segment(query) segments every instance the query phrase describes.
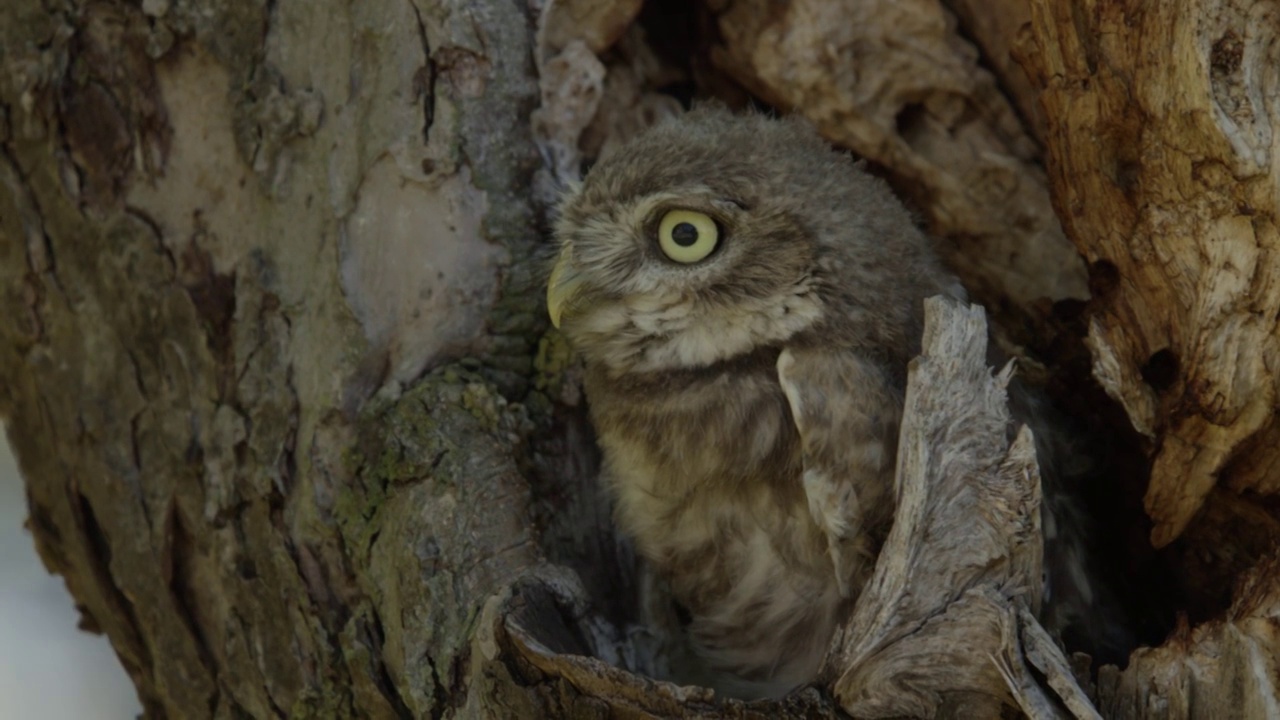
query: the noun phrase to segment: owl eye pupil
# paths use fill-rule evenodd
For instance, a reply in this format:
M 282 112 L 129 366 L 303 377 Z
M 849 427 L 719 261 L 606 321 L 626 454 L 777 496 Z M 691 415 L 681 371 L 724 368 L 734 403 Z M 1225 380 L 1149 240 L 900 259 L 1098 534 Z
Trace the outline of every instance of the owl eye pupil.
M 662 218 L 657 229 L 657 239 L 660 250 L 669 260 L 686 265 L 699 262 L 708 257 L 717 247 L 719 238 L 719 229 L 715 221 L 708 215 L 693 210 L 675 209 L 667 212 Z
M 690 223 L 686 222 L 681 222 L 672 229 L 671 237 L 674 242 L 682 247 L 689 247 L 695 244 L 699 237 L 698 229 Z

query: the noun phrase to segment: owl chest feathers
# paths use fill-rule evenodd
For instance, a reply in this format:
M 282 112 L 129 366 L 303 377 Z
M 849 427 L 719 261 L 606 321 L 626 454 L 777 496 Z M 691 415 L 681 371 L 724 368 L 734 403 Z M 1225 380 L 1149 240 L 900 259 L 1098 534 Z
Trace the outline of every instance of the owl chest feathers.
M 774 370 L 777 351 L 764 350 L 737 361 L 699 370 L 633 375 L 621 380 L 589 372 L 587 383 L 593 418 L 605 456 L 605 479 L 618 505 L 619 520 L 651 561 L 659 562 L 699 544 L 726 540 L 723 534 L 754 523 L 775 525 L 804 503 L 799 439 Z
M 692 617 L 688 631 L 696 649 L 714 668 L 763 685 L 765 693 L 783 692 L 815 673 L 841 604 L 824 535 L 813 519 L 804 490 L 800 440 L 776 374 L 777 349 L 767 349 L 713 368 L 618 380 L 588 372 L 587 389 L 605 460 L 604 478 L 614 497 L 618 523 Z

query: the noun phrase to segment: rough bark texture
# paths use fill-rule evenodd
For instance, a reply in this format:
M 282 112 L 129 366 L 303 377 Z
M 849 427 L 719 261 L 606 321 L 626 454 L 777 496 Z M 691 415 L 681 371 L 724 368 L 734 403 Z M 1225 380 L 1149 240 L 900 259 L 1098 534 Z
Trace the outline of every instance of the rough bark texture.
M 533 17 L 518 2 L 328 3 L 53 3 L 17 1 L 0 8 L 4 71 L 0 96 L 0 285 L 5 289 L 0 348 L 1 407 L 29 487 L 31 525 L 43 558 L 68 581 L 89 625 L 106 633 L 133 677 L 149 717 L 399 717 L 436 715 L 469 702 L 471 624 L 483 599 L 537 560 L 528 482 L 514 459 L 529 430 L 524 409 L 506 399 L 524 396 L 541 316 L 526 259 L 540 235 L 524 188 L 539 160 L 527 127 L 537 88 L 529 52 Z M 470 369 L 427 369 L 465 355 L 484 357 Z
M 1158 649 L 1138 651 L 1126 671 L 1104 670 L 1096 692 L 1107 717 L 1274 717 L 1278 712 L 1276 619 L 1280 613 L 1275 549 L 1280 543 L 1275 501 L 1280 434 L 1276 411 L 1280 372 L 1280 238 L 1277 232 L 1276 94 L 1280 89 L 1280 16 L 1274 3 L 1227 0 L 1178 4 L 1084 3 L 1032 0 L 1030 31 L 1018 51 L 1042 97 L 1048 167 L 1059 217 L 1091 267 L 1094 291 L 1087 339 L 1096 380 L 1122 405 L 1133 427 L 1150 439 L 1153 459 L 1145 503 L 1156 547 L 1178 541 L 1184 576 L 1202 606 L 1228 607 L 1210 622 L 1190 630 L 1185 623 Z
M 808 717 L 993 714 L 1014 706 L 1035 717 L 1175 717 L 1276 716 L 1280 613 L 1279 426 L 1280 306 L 1275 141 L 1280 55 L 1275 4 L 1234 0 L 1184 2 L 732 0 L 683 3 L 660 0 L 307 0 L 5 0 L 0 18 L 0 409 L 27 481 L 31 530 L 47 566 L 65 577 L 90 629 L 106 633 L 136 683 L 148 717 Z M 1027 436 L 1006 437 L 1002 387 L 982 361 L 981 313 L 934 305 L 925 355 L 914 365 L 899 468 L 900 514 L 872 585 L 833 648 L 827 683 L 776 703 L 727 701 L 639 675 L 653 664 L 634 625 L 633 563 L 594 481 L 597 460 L 572 357 L 542 317 L 537 254 L 554 194 L 589 162 L 697 95 L 745 105 L 748 89 L 766 102 L 807 115 L 828 138 L 864 156 L 919 208 L 967 284 L 1024 335 L 1047 334 L 1050 301 L 1085 297 L 1087 260 L 1092 373 L 1148 441 L 1153 464 L 1146 508 L 1188 579 L 1192 616 L 1164 643 L 1082 685 L 1033 618 L 1039 574 L 1036 471 Z
M 1040 86 L 1048 125 L 1047 157 L 1061 218 L 1100 281 L 1089 331 L 1095 377 L 1124 407 L 1135 428 L 1152 439 L 1156 447 L 1146 506 L 1155 523 L 1153 542 L 1163 546 L 1181 535 L 1219 480 L 1235 491 L 1273 495 L 1280 490 L 1276 464 L 1280 430 L 1275 421 L 1280 372 L 1280 240 L 1277 230 L 1276 94 L 1280 91 L 1280 10 L 1273 3 L 1229 0 L 1155 6 L 1137 3 L 1086 4 L 1085 8 L 1042 0 L 1032 3 L 1034 42 L 1025 57 Z

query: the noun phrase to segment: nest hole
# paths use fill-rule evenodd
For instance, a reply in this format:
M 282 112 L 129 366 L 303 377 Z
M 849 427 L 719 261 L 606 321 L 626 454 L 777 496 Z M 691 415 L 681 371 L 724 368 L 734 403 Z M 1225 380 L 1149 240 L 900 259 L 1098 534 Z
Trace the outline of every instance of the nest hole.
M 1215 501 L 1189 529 L 1186 535 L 1169 547 L 1157 550 L 1150 542 L 1151 525 L 1142 503 L 1150 473 L 1151 441 L 1134 431 L 1124 411 L 1092 380 L 1090 355 L 1083 342 L 1091 312 L 1115 296 L 1121 280 L 1116 265 L 1101 259 L 1088 267 L 1092 301 L 1063 301 L 1037 319 L 1013 312 L 988 288 L 976 287 L 974 294 L 988 305 L 991 321 L 1046 368 L 1038 380 L 1070 425 L 1094 467 L 1081 475 L 1079 493 L 1092 527 L 1091 552 L 1101 577 L 1122 607 L 1132 635 L 1126 644 L 1094 658 L 1093 669 L 1104 663 L 1125 667 L 1130 650 L 1162 644 L 1179 624 L 1180 616 L 1197 623 L 1224 616 L 1230 604 L 1232 582 L 1268 551 L 1253 535 L 1233 538 L 1220 531 L 1243 511 L 1226 501 Z M 640 626 L 638 566 L 630 550 L 614 533 L 609 504 L 596 482 L 599 459 L 584 408 L 565 407 L 554 433 L 560 465 L 539 473 L 553 487 L 543 515 L 548 559 L 576 570 L 600 617 L 612 627 L 614 650 L 603 651 L 597 641 L 579 633 L 571 643 L 560 629 L 553 631 L 565 644 L 548 641 L 547 646 L 584 651 L 617 663 L 625 670 L 645 670 L 633 662 L 638 650 L 626 636 Z M 777 112 L 765 99 L 751 93 L 715 63 L 713 48 L 722 43 L 714 11 L 705 3 L 688 3 L 677 0 L 648 0 L 635 21 L 644 31 L 644 40 L 666 69 L 664 85 L 647 90 L 669 95 L 685 107 L 702 100 L 717 100 L 733 108 Z M 1150 357 L 1141 370 L 1143 379 L 1160 394 L 1176 386 L 1182 371 L 1176 353 L 1164 348 Z M 908 105 L 896 116 L 897 132 L 907 134 L 924 122 L 922 105 Z M 893 183 L 892 169 L 875 167 L 871 169 Z M 1070 635 L 1063 638 L 1067 651 L 1081 649 Z M 586 168 L 595 159 L 584 158 Z

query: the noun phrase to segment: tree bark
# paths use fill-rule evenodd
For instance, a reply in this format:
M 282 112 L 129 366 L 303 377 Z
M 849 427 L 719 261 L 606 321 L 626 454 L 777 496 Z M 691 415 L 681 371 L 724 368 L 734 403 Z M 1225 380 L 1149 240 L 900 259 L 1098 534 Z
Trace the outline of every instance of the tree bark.
M 466 707 L 468 678 L 493 671 L 471 652 L 472 625 L 483 601 L 543 555 L 532 536 L 535 508 L 515 450 L 530 439 L 528 411 L 506 399 L 526 394 L 541 316 L 528 258 L 539 240 L 538 215 L 524 191 L 539 160 L 528 131 L 528 112 L 536 103 L 529 11 L 518 2 L 326 3 L 43 3 L 20 0 L 0 10 L 3 46 L 0 267 L 5 290 L 0 365 L 2 409 L 28 485 L 32 533 L 49 568 L 65 576 L 89 626 L 106 633 L 130 673 L 149 717 L 418 717 Z M 467 355 L 485 360 L 465 367 L 441 364 Z
M 1277 191 L 1272 141 L 1276 121 L 1272 99 L 1280 86 L 1276 29 L 1280 15 L 1273 4 L 1207 0 L 1183 7 L 1097 6 L 1082 14 L 1054 2 L 1032 2 L 1032 46 L 1026 50 L 1027 64 L 1044 90 L 1042 100 L 1049 123 L 1048 162 L 1062 219 L 1099 280 L 1087 338 L 1094 357 L 1094 376 L 1124 408 L 1134 427 L 1157 444 L 1145 507 L 1155 522 L 1152 541 L 1160 547 L 1179 537 L 1220 481 L 1235 493 L 1276 494 L 1276 415 L 1280 352 L 1280 263 L 1275 219 Z
M 541 0 L 280 0 L 9 0 L 0 6 L 0 410 L 27 483 L 31 531 L 47 567 L 64 577 L 89 629 L 107 634 L 151 718 L 390 717 L 817 717 L 994 713 L 1013 705 L 1032 717 L 1155 717 L 1156 707 L 1190 719 L 1274 713 L 1280 587 L 1276 399 L 1280 376 L 1274 136 L 1278 57 L 1272 4 L 1211 0 L 1158 7 L 1137 3 L 783 0 Z M 1027 437 L 1006 438 L 1003 391 L 982 360 L 981 313 L 934 307 L 926 353 L 914 368 L 899 477 L 904 500 L 874 584 L 834 645 L 825 683 L 776 702 L 743 703 L 648 678 L 659 671 L 636 632 L 634 558 L 614 535 L 572 355 L 543 317 L 540 252 L 554 195 L 590 161 L 697 95 L 745 104 L 748 94 L 809 117 L 828 138 L 864 156 L 918 207 L 966 284 L 1022 337 L 1059 334 L 1053 301 L 1085 298 L 1093 375 L 1140 433 L 1153 462 L 1146 509 L 1185 574 L 1197 608 L 1165 643 L 1081 685 L 1033 619 L 1039 570 L 1035 464 Z M 964 534 L 963 507 L 991 510 L 982 543 Z M 932 667 L 931 682 L 894 684 Z M 1041 357 L 1051 375 L 1069 361 Z

